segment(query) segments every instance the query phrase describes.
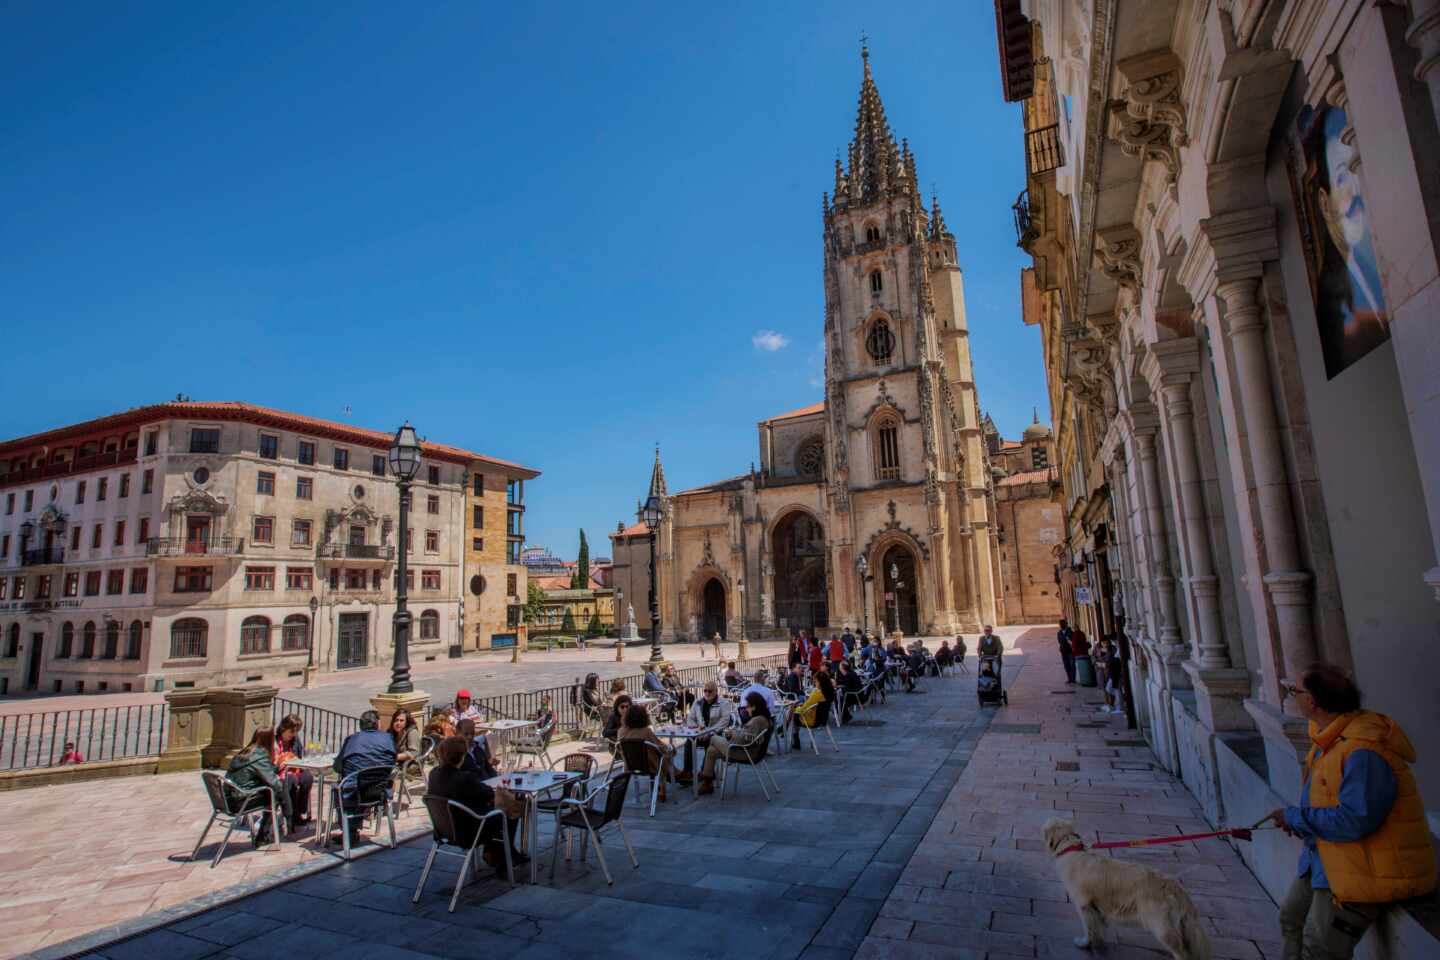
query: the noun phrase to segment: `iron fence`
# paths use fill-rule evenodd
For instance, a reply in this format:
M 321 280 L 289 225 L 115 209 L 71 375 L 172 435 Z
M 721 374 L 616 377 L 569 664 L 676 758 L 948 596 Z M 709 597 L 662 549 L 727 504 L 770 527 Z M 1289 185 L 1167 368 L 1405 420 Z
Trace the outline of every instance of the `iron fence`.
M 72 741 L 85 762 L 157 756 L 165 747 L 170 708 L 166 703 L 115 707 L 28 713 L 0 716 L 0 769 L 14 770 L 57 766 L 65 752 L 65 744 Z
M 295 714 L 301 718 L 302 726 L 300 736 L 306 744 L 320 744 L 323 752 L 338 751 L 345 738 L 350 734 L 359 731 L 359 718 L 322 708 L 279 698 L 272 702 L 272 724 L 277 730 L 280 722 L 286 715 Z M 381 718 L 383 723 L 389 718 Z

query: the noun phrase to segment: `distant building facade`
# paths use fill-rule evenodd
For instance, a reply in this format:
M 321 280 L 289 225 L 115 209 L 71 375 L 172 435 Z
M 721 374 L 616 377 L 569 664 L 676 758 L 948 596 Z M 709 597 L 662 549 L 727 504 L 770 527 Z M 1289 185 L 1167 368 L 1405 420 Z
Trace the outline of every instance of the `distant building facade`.
M 1019 441 L 1002 440 L 987 419 L 986 437 L 994 476 L 997 539 L 1002 588 L 1000 622 L 1006 624 L 1054 623 L 1062 614 L 1057 555 L 1066 527 L 1062 492 L 1057 469 L 1052 465 L 1053 443 L 1050 428 L 1039 422 L 1038 413 Z
M 186 402 L 155 405 L 0 443 L 0 686 L 5 691 L 80 692 L 163 689 L 300 676 L 309 658 L 323 671 L 390 662 L 398 535 L 398 491 L 386 461 L 391 435 L 243 403 Z M 464 556 L 466 481 L 473 466 L 535 474 L 525 468 L 441 444 L 426 443 L 412 490 L 409 566 L 413 657 L 432 658 L 459 641 Z
M 472 462 L 467 480 L 464 522 L 466 526 L 464 605 L 466 633 L 465 649 L 484 650 L 521 643 L 524 632 L 523 607 L 526 598 L 529 569 L 523 562 L 525 494 L 525 483 L 537 477 L 539 472 L 516 465 L 489 460 Z

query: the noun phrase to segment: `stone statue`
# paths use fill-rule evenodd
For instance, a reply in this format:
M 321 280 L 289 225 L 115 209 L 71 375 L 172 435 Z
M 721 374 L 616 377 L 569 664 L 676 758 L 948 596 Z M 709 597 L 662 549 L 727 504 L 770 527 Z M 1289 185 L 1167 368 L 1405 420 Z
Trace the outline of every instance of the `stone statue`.
M 635 612 L 634 610 L 633 603 L 627 605 L 628 623 L 633 624 L 636 622 Z

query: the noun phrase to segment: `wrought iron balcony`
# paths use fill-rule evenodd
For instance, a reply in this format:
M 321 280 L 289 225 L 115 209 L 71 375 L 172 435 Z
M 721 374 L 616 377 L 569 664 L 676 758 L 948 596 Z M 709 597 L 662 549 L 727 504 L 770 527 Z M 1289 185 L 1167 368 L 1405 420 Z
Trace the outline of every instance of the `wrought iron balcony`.
M 337 543 L 325 543 L 318 546 L 318 557 L 330 559 L 350 559 L 393 560 L 395 553 L 394 545 Z
M 1037 176 L 1057 169 L 1065 164 L 1063 147 L 1060 139 L 1058 123 L 1026 132 L 1025 138 L 1026 167 L 1028 176 Z
M 1028 252 L 1031 246 L 1040 235 L 1039 227 L 1035 224 L 1032 214 L 1028 189 L 1021 193 L 1012 207 L 1017 235 L 1017 245 Z
M 62 547 L 53 546 L 48 548 L 36 548 L 24 550 L 21 556 L 21 566 L 55 565 L 64 563 L 64 551 Z
M 237 555 L 243 552 L 245 539 L 226 536 L 221 537 L 199 538 L 178 537 L 166 538 L 150 538 L 146 544 L 146 556 L 195 556 L 200 555 L 223 556 Z

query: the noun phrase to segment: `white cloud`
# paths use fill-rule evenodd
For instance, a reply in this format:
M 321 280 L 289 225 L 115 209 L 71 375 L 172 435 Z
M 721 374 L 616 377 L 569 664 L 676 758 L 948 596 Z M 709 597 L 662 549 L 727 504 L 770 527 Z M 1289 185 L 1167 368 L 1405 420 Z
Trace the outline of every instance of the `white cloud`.
M 787 346 L 790 342 L 788 338 L 772 330 L 762 330 L 752 336 L 752 345 L 757 349 L 769 352 L 776 352 Z

